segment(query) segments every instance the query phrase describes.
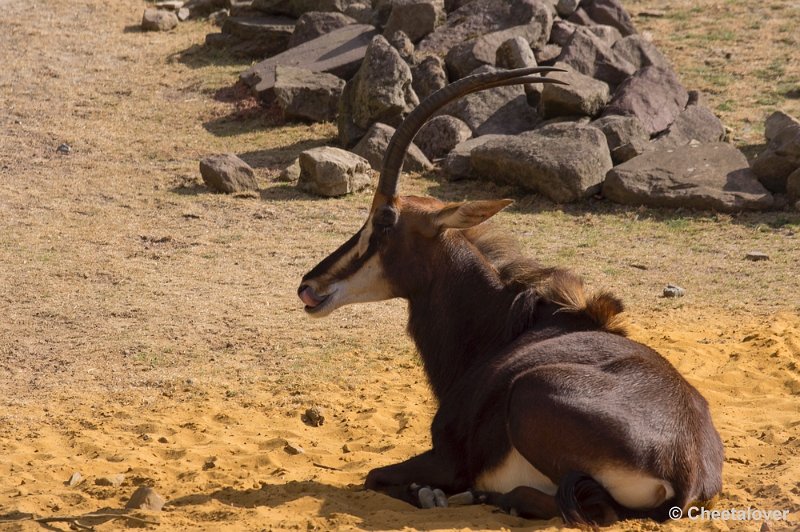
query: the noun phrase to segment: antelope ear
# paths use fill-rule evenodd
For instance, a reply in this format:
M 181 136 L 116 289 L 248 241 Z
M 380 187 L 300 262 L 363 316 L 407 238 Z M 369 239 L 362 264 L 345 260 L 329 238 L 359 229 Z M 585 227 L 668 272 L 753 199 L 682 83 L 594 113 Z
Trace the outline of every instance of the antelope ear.
M 483 222 L 512 203 L 514 201 L 507 199 L 500 200 L 486 200 L 466 202 L 454 204 L 450 204 L 442 208 L 435 216 L 436 224 L 440 230 L 448 228 L 463 229 L 475 226 Z

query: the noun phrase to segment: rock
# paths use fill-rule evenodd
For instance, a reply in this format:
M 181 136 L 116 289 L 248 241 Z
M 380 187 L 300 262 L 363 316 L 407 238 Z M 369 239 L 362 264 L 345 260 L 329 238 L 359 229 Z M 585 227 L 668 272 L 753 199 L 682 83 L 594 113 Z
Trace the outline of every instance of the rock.
M 291 442 L 287 442 L 284 447 L 284 450 L 287 454 L 294 455 L 304 454 L 305 452 L 303 448 L 299 445 Z
M 683 297 L 685 294 L 685 290 L 677 285 L 669 284 L 663 289 L 662 295 L 666 298 L 674 298 Z
M 152 488 L 148 486 L 142 485 L 134 492 L 125 506 L 128 509 L 138 509 L 158 512 L 161 511 L 166 502 L 164 498 L 160 495 Z
M 185 8 L 182 8 L 177 11 L 176 10 L 176 15 L 179 21 L 183 22 L 187 20 L 191 17 L 191 13 L 189 9 Z
M 524 24 L 529 21 L 511 21 L 511 7 L 514 2 L 507 0 L 473 0 L 462 5 L 447 16 L 447 21 L 419 42 L 417 49 L 418 53 L 443 56 L 453 47 L 479 36 L 515 25 Z
M 164 1 L 159 1 L 154 3 L 153 7 L 158 9 L 162 9 L 176 12 L 183 8 L 185 2 L 182 0 L 168 0 Z
M 579 25 L 563 20 L 555 20 L 552 27 L 549 42 L 560 47 L 566 46 L 573 34 L 579 26 Z
M 603 194 L 612 201 L 624 204 L 674 208 L 679 207 L 730 212 L 765 209 L 772 205 L 773 197 L 757 180 L 747 166 L 747 161 L 744 155 L 734 147 L 725 143 L 711 143 L 694 146 L 682 146 L 674 149 L 649 151 L 617 166 L 608 173 L 603 188 Z
M 229 8 L 229 0 L 188 0 L 182 7 L 189 10 L 190 14 L 190 18 L 196 18 L 205 17 L 218 10 Z
M 523 37 L 517 36 L 504 41 L 497 49 L 494 63 L 497 67 L 507 69 L 514 69 L 528 67 L 536 67 L 537 63 L 529 42 Z
M 264 57 L 273 55 L 286 49 L 293 32 L 295 23 L 292 19 L 281 17 L 261 17 L 257 18 L 243 17 L 227 17 L 222 26 L 222 33 L 233 36 L 238 42 L 240 51 L 246 51 L 246 55 L 253 57 Z
M 297 20 L 292 34 L 288 42 L 288 48 L 293 48 L 337 29 L 356 23 L 354 19 L 344 14 L 335 12 L 309 12 L 301 15 Z
M 693 141 L 700 143 L 709 143 L 722 141 L 725 135 L 724 126 L 714 113 L 704 106 L 696 105 L 690 105 L 678 115 L 673 123 L 665 132 L 654 140 L 654 146 L 660 149 L 667 149 L 689 144 Z
M 169 441 L 165 436 L 161 436 L 156 440 L 160 443 L 165 444 L 169 443 Z
M 361 140 L 353 147 L 351 151 L 367 160 L 373 169 L 380 171 L 382 167 L 383 158 L 395 129 L 383 123 L 374 123 Z M 426 156 L 413 142 L 406 153 L 403 165 L 403 170 L 411 172 L 420 172 L 432 169 L 432 165 Z
M 148 31 L 167 31 L 176 27 L 179 21 L 176 13 L 166 10 L 151 8 L 149 8 L 144 11 L 141 24 L 143 30 Z
M 448 82 L 444 67 L 444 60 L 437 56 L 427 56 L 416 65 L 412 67 L 412 87 L 420 100 L 424 100 L 433 93 L 447 85 Z
M 348 16 L 354 19 L 360 24 L 371 24 L 372 22 L 374 13 L 370 4 L 368 3 L 357 3 L 348 5 L 344 12 Z
M 791 116 L 781 111 L 775 111 L 765 120 L 765 137 L 768 142 L 775 138 L 784 128 L 790 125 L 800 125 L 799 121 Z
M 286 118 L 306 120 L 317 122 L 331 122 L 336 119 L 339 100 L 346 82 L 331 74 L 323 73 L 316 73 L 309 70 L 279 65 L 276 69 L 276 81 L 274 87 L 275 97 Z
M 269 102 L 274 98 L 275 69 L 277 65 L 292 66 L 316 72 L 324 72 L 332 74 L 343 79 L 349 79 L 358 70 L 370 41 L 377 33 L 373 26 L 354 24 L 338 29 L 260 62 L 241 74 L 240 78 L 254 90 L 264 101 Z
M 587 27 L 587 29 L 598 37 L 604 43 L 608 46 L 613 47 L 616 42 L 622 39 L 621 33 L 615 27 L 604 25 L 595 25 Z
M 400 56 L 409 66 L 413 66 L 416 62 L 414 46 L 412 42 L 404 32 L 398 30 L 386 38 L 392 46 L 397 50 Z M 412 76 L 412 89 L 413 87 L 413 74 Z
M 358 131 L 365 132 L 374 123 L 379 121 L 396 127 L 419 102 L 411 86 L 412 78 L 410 68 L 383 36 L 378 35 L 374 37 L 367 50 L 362 64 L 355 76 L 347 83 L 339 105 L 339 114 L 337 122 L 340 142 L 344 147 L 351 147 L 358 139 Z
M 592 0 L 590 1 L 581 3 L 581 7 L 594 23 L 612 26 L 618 29 L 623 36 L 635 34 L 636 30 L 629 15 L 618 0 Z
M 556 10 L 559 16 L 563 18 L 567 18 L 574 13 L 580 3 L 580 0 L 558 0 L 556 6 Z
M 657 48 L 653 43 L 647 40 L 640 34 L 628 36 L 618 40 L 613 44 L 612 49 L 613 53 L 618 57 L 634 66 L 635 70 L 650 66 L 654 66 L 666 69 L 671 69 L 669 62 Z
M 217 192 L 232 193 L 250 190 L 256 190 L 258 186 L 253 169 L 246 163 L 234 154 L 227 153 L 209 156 L 200 161 L 200 170 L 203 180 L 210 189 Z
M 765 261 L 769 260 L 769 255 L 765 253 L 756 251 L 751 251 L 746 254 L 745 257 L 746 260 L 755 261 Z
M 549 125 L 539 129 L 514 136 L 506 136 L 489 141 L 473 149 L 470 161 L 476 175 L 497 181 L 515 184 L 540 193 L 555 202 L 572 202 L 592 195 L 598 192 L 605 175 L 613 166 L 605 137 L 601 131 L 591 126 L 571 123 Z
M 99 486 L 105 486 L 118 487 L 122 485 L 125 480 L 125 475 L 123 474 L 110 475 L 112 476 L 100 477 L 95 480 L 95 484 Z
M 800 167 L 787 177 L 787 192 L 789 197 L 793 200 L 798 199 L 800 200 Z
M 394 0 L 391 7 L 391 12 L 385 25 L 384 36 L 390 36 L 397 31 L 403 31 L 413 43 L 419 42 L 424 37 L 431 33 L 434 29 L 443 23 L 445 18 L 443 2 L 439 0 Z
M 596 120 L 590 124 L 598 128 L 605 134 L 614 164 L 620 164 L 645 152 L 649 145 L 649 136 L 637 117 L 628 116 L 609 115 Z
M 415 137 L 414 142 L 428 159 L 437 159 L 446 156 L 452 149 L 472 136 L 472 132 L 468 125 L 457 118 L 446 115 L 441 115 L 433 118 L 423 125 Z
M 787 192 L 788 176 L 800 168 L 800 123 L 789 123 L 775 132 L 776 127 L 771 128 L 770 134 L 774 134 L 767 146 L 758 156 L 752 164 L 753 171 L 764 186 L 772 192 Z
M 306 409 L 305 413 L 301 416 L 301 420 L 306 424 L 313 427 L 317 427 L 321 426 L 325 422 L 325 418 L 321 410 L 318 407 L 314 406 Z
M 568 65 L 556 63 L 555 67 L 564 68 L 568 72 L 553 72 L 548 76 L 567 83 L 567 85 L 553 84 L 543 84 L 541 96 L 539 103 L 539 114 L 544 118 L 551 118 L 561 116 L 597 116 L 610 99 L 610 93 L 608 85 L 603 82 L 584 75 L 571 69 Z
M 299 158 L 297 158 L 290 164 L 282 170 L 276 180 L 280 182 L 291 183 L 296 183 L 299 178 L 301 171 L 300 169 Z
M 314 11 L 321 12 L 345 12 L 347 8 L 351 5 L 359 3 L 359 0 L 254 0 L 251 7 L 269 14 L 274 14 L 285 15 L 297 18 L 301 16 L 305 13 Z
M 369 164 L 366 160 L 359 156 L 341 149 L 332 147 L 320 147 L 304 151 L 300 155 L 299 160 L 301 172 L 298 181 L 298 187 L 310 193 L 328 197 L 344 195 L 364 189 L 370 185 Z
M 636 72 L 636 67 L 618 54 L 600 37 L 588 28 L 577 27 L 563 48 L 558 60 L 570 66 L 578 72 L 605 82 L 614 88 Z
M 470 94 L 446 105 L 438 114 L 450 115 L 460 119 L 472 129 L 474 136 L 496 133 L 512 134 L 533 129 L 538 124 L 540 120 L 534 108 L 528 106 L 524 88 L 519 85 L 511 85 L 482 91 Z M 474 73 L 492 72 L 493 67 L 486 66 L 478 69 Z
M 208 21 L 216 26 L 223 26 L 225 21 L 229 18 L 230 12 L 226 9 L 222 9 L 211 13 L 208 17 Z M 186 19 L 189 19 L 190 14 L 187 9 L 182 9 L 178 14 L 179 21 L 181 18 L 181 12 L 185 12 Z
M 80 472 L 74 472 L 70 477 L 65 483 L 68 487 L 73 487 L 79 484 L 83 481 L 83 478 Z
M 476 179 L 477 177 L 471 163 L 471 153 L 473 149 L 486 143 L 491 140 L 505 138 L 505 135 L 485 135 L 483 136 L 469 139 L 460 143 L 453 148 L 444 160 L 442 164 L 442 168 L 445 174 L 452 181 L 464 179 Z
M 554 44 L 547 44 L 540 48 L 535 50 L 534 51 L 535 59 L 539 65 L 550 66 L 554 64 L 561 53 L 561 47 Z
M 672 71 L 653 66 L 642 69 L 618 87 L 611 101 L 605 110 L 604 115 L 613 115 L 636 116 L 642 123 L 646 130 L 651 136 L 667 129 L 686 106 L 688 99 L 688 93 L 680 83 Z
M 66 143 L 62 143 L 56 148 L 56 152 L 63 155 L 69 155 L 72 151 L 72 149 L 70 145 Z
M 216 468 L 216 462 L 217 458 L 215 456 L 209 458 L 205 460 L 202 466 L 202 470 L 206 471 L 212 469 Z

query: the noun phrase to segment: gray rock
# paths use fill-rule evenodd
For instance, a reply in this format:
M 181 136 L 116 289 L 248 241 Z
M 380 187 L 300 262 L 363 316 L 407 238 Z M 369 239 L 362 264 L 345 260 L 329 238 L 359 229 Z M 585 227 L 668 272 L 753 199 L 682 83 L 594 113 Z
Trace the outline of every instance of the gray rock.
M 301 420 L 306 424 L 313 427 L 318 427 L 323 425 L 325 420 L 325 416 L 319 407 L 313 406 L 306 409 L 304 413 L 301 416 Z
M 625 36 L 635 34 L 636 30 L 629 15 L 618 0 L 593 0 L 581 3 L 582 8 L 588 16 L 594 23 L 612 26 L 616 28 Z
M 722 141 L 725 135 L 725 130 L 723 125 L 713 112 L 701 105 L 688 105 L 676 118 L 670 127 L 661 135 L 654 140 L 654 146 L 659 149 L 667 149 L 689 144 L 693 141 L 700 143 L 709 143 Z
M 674 298 L 683 297 L 685 294 L 685 289 L 679 286 L 671 284 L 667 284 L 664 288 L 662 292 L 663 297 L 668 298 Z
M 73 487 L 79 484 L 84 480 L 81 474 L 82 473 L 75 471 L 77 472 L 73 472 L 73 473 L 70 477 L 65 483 L 68 487 Z
M 526 93 L 512 99 L 500 107 L 493 113 L 474 130 L 474 135 L 479 136 L 493 134 L 514 134 L 532 130 L 540 125 L 541 120 L 535 108 L 529 104 L 529 95 Z
M 324 146 L 303 151 L 299 157 L 301 171 L 298 181 L 299 188 L 313 194 L 330 197 L 348 194 L 364 189 L 370 185 L 369 164 L 366 160 L 357 155 L 338 148 Z
M 157 512 L 161 511 L 166 502 L 164 498 L 160 495 L 152 488 L 148 486 L 142 485 L 132 494 L 125 506 L 128 509 L 139 509 Z
M 540 48 L 533 51 L 537 62 L 540 65 L 550 65 L 554 64 L 561 53 L 561 47 L 554 44 L 547 44 Z
M 182 0 L 169 0 L 163 1 L 155 2 L 153 7 L 159 9 L 163 9 L 176 12 L 183 8 L 185 2 Z
M 144 11 L 141 24 L 142 29 L 146 31 L 168 31 L 176 27 L 179 21 L 176 14 L 172 11 L 152 8 L 149 8 Z
M 651 136 L 666 130 L 685 107 L 688 101 L 688 93 L 678 80 L 673 71 L 651 66 L 642 69 L 617 88 L 611 101 L 605 110 L 604 115 L 613 115 L 636 116 L 642 123 L 647 131 Z
M 285 15 L 297 18 L 305 13 L 314 11 L 323 12 L 344 12 L 351 5 L 359 3 L 359 0 L 254 0 L 251 7 L 269 14 Z
M 580 3 L 580 0 L 558 0 L 556 6 L 556 10 L 559 16 L 563 18 L 567 18 L 574 13 Z
M 344 12 L 348 16 L 354 19 L 360 24 L 371 24 L 373 19 L 374 13 L 370 4 L 368 3 L 357 3 L 348 5 Z
M 506 136 L 485 143 L 471 150 L 471 164 L 476 175 L 492 180 L 515 184 L 540 193 L 555 202 L 573 202 L 592 195 L 598 192 L 605 175 L 613 167 L 605 137 L 601 131 L 591 126 L 568 123 L 551 125 L 515 136 Z
M 543 84 L 541 98 L 539 104 L 539 114 L 544 118 L 551 118 L 561 116 L 597 116 L 610 99 L 610 91 L 607 84 L 575 71 L 567 65 L 560 63 L 556 63 L 555 67 L 564 68 L 567 72 L 553 72 L 548 76 L 565 82 L 568 85 L 552 84 Z
M 339 136 L 341 144 L 347 148 L 353 145 L 354 131 L 367 129 L 374 123 L 379 121 L 396 127 L 403 119 L 419 102 L 411 84 L 412 78 L 410 68 L 383 36 L 378 35 L 374 37 L 367 50 L 362 64 L 355 76 L 348 82 L 340 101 L 338 118 Z
M 412 87 L 420 100 L 424 100 L 433 93 L 447 85 L 448 82 L 443 59 L 438 56 L 432 55 L 424 58 L 419 63 L 412 67 Z
M 203 180 L 210 189 L 217 192 L 234 193 L 249 190 L 256 190 L 258 186 L 253 169 L 245 162 L 235 155 L 229 153 L 209 156 L 200 161 L 200 170 Z
M 444 157 L 456 146 L 472 137 L 472 132 L 468 125 L 457 118 L 446 115 L 442 115 L 433 118 L 423 125 L 415 137 L 414 142 L 427 157 L 432 160 Z
M 800 167 L 798 169 L 792 172 L 787 178 L 787 193 L 792 200 L 800 200 Z
M 102 486 L 118 487 L 122 485 L 125 480 L 125 474 L 117 474 L 108 476 L 96 478 L 95 481 L 95 485 Z
M 367 160 L 373 169 L 381 171 L 383 159 L 395 129 L 383 123 L 374 123 L 361 140 L 353 147 L 351 151 Z M 406 153 L 403 165 L 404 171 L 419 172 L 431 169 L 432 165 L 426 156 L 413 142 Z
M 565 20 L 555 20 L 552 27 L 549 41 L 553 44 L 563 47 L 567 45 L 573 34 L 579 26 L 579 25 L 573 23 Z
M 756 251 L 751 251 L 746 254 L 745 257 L 746 260 L 757 262 L 758 261 L 766 261 L 770 258 L 768 254 L 762 252 Z
M 800 123 L 789 123 L 777 131 L 764 149 L 752 163 L 752 169 L 764 186 L 772 192 L 786 192 L 788 176 L 800 168 Z M 775 131 L 771 129 L 771 134 Z
M 595 25 L 587 27 L 587 29 L 598 37 L 607 45 L 613 47 L 614 44 L 622 38 L 621 33 L 615 27 L 604 25 Z
M 292 35 L 288 42 L 288 47 L 292 48 L 343 27 L 356 23 L 356 20 L 344 14 L 336 12 L 309 12 L 301 15 L 297 20 Z
M 282 170 L 276 179 L 277 181 L 287 183 L 295 183 L 298 181 L 301 171 L 300 169 L 299 158 L 297 158 L 291 163 Z
M 600 118 L 590 124 L 598 128 L 605 134 L 614 164 L 620 164 L 645 152 L 649 147 L 649 136 L 637 117 L 631 116 L 610 115 Z
M 176 11 L 176 13 L 178 20 L 182 22 L 188 20 L 191 16 L 191 12 L 186 8 L 182 8 Z
M 521 36 L 516 36 L 504 41 L 497 49 L 494 63 L 497 67 L 507 69 L 514 69 L 528 67 L 536 67 L 537 63 L 529 41 Z
M 446 22 L 423 39 L 417 46 L 418 53 L 444 56 L 453 47 L 478 36 L 528 22 L 528 21 L 511 21 L 511 2 L 507 0 L 473 0 L 466 3 L 448 15 Z
M 284 447 L 285 452 L 290 455 L 297 455 L 305 453 L 304 449 L 299 445 L 295 443 L 291 442 L 287 442 Z
M 487 135 L 469 139 L 460 143 L 453 148 L 444 160 L 442 164 L 442 168 L 445 174 L 450 180 L 477 179 L 477 177 L 471 163 L 471 153 L 473 149 L 484 144 L 490 140 L 507 138 L 505 135 Z
M 400 56 L 409 66 L 413 66 L 416 62 L 414 45 L 406 34 L 402 31 L 397 30 L 386 38 L 392 46 L 397 50 Z M 412 89 L 413 87 L 413 79 L 412 81 Z M 412 78 L 413 76 L 413 70 L 412 72 Z
M 384 36 L 390 36 L 397 31 L 403 31 L 413 43 L 418 42 L 443 23 L 445 18 L 444 8 L 442 0 L 394 0 L 390 14 L 384 28 Z
M 788 126 L 793 124 L 798 125 L 800 122 L 791 116 L 781 111 L 775 111 L 765 120 L 765 137 L 768 143 L 779 134 L 781 130 Z
M 653 43 L 647 40 L 640 34 L 628 36 L 618 40 L 613 44 L 612 49 L 613 53 L 618 57 L 634 66 L 635 70 L 650 66 L 654 66 L 666 69 L 671 69 L 669 62 L 657 48 Z
M 243 17 L 227 17 L 222 26 L 222 33 L 233 36 L 242 44 L 247 45 L 238 47 L 240 51 L 247 50 L 247 55 L 254 57 L 264 57 L 273 55 L 286 49 L 294 30 L 295 20 L 283 17 L 261 17 L 257 18 Z
M 209 16 L 212 13 L 219 10 L 229 8 L 229 0 L 188 0 L 182 7 L 189 10 L 191 19 Z
M 636 67 L 625 59 L 613 51 L 611 47 L 603 39 L 587 28 L 577 27 L 562 50 L 558 60 L 569 65 L 577 71 L 583 74 L 605 82 L 614 88 L 636 72 Z
M 744 155 L 734 147 L 725 143 L 713 143 L 695 146 L 684 146 L 669 150 L 657 150 L 649 151 L 618 166 L 608 172 L 603 188 L 603 194 L 612 201 L 625 204 L 675 208 L 680 207 L 731 212 L 746 210 L 756 210 L 769 208 L 773 202 L 772 196 L 758 181 L 749 169 Z
M 208 17 L 208 21 L 216 26 L 221 27 L 224 23 L 230 16 L 230 12 L 226 9 L 222 9 L 211 13 Z M 181 13 L 184 12 L 186 17 L 184 20 L 188 19 L 191 16 L 187 9 L 183 9 L 177 13 L 180 21 L 181 17 Z
M 265 101 L 270 102 L 274 96 L 275 71 L 276 65 L 293 66 L 317 72 L 326 72 L 348 80 L 358 69 L 364 57 L 367 47 L 377 32 L 373 26 L 354 24 L 333 31 L 258 63 L 241 74 L 240 78 L 247 84 Z
M 285 118 L 307 120 L 318 122 L 331 121 L 336 120 L 338 104 L 345 84 L 343 80 L 331 74 L 323 73 L 315 73 L 309 70 L 284 66 L 278 66 L 276 70 L 276 79 L 274 91 L 278 104 L 282 110 Z

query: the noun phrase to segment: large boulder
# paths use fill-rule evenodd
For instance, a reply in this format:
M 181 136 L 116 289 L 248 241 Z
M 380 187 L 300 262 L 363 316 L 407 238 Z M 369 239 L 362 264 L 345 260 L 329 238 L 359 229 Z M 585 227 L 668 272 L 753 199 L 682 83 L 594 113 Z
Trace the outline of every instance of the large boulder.
M 679 207 L 730 212 L 770 208 L 773 202 L 772 196 L 758 181 L 748 167 L 746 157 L 734 147 L 725 143 L 711 143 L 692 146 L 682 146 L 674 149 L 649 151 L 616 167 L 609 172 L 603 187 L 603 194 L 612 201 L 625 204 L 675 208 Z
M 227 153 L 214 155 L 203 158 L 200 162 L 200 171 L 203 180 L 210 189 L 216 192 L 233 193 L 257 189 L 258 186 L 253 169 L 249 165 L 234 154 Z
M 414 142 L 429 159 L 438 159 L 443 157 L 459 144 L 472 137 L 472 132 L 468 125 L 457 118 L 446 115 L 442 115 L 433 118 L 423 125 L 414 138 Z
M 368 187 L 371 182 L 369 163 L 360 156 L 338 148 L 324 146 L 304 151 L 299 155 L 300 173 L 297 185 L 300 189 L 314 194 L 328 197 L 339 196 L 358 191 Z
M 288 47 L 292 48 L 343 27 L 357 23 L 354 19 L 344 14 L 336 12 L 309 12 L 303 14 L 297 19 L 294 30 L 288 43 Z
M 277 66 L 276 71 L 276 79 L 274 90 L 277 101 L 286 119 L 294 119 L 308 120 L 316 122 L 333 121 L 337 118 L 338 103 L 344 87 L 345 82 L 332 74 L 316 73 L 306 69 L 284 66 Z
M 384 28 L 384 36 L 390 37 L 395 31 L 403 31 L 413 43 L 417 43 L 445 21 L 444 6 L 442 0 L 393 0 L 391 10 Z
M 724 125 L 715 114 L 703 105 L 688 105 L 676 118 L 675 120 L 665 132 L 654 140 L 653 145 L 659 149 L 667 149 L 689 144 L 693 142 L 703 144 L 717 142 L 723 140 L 725 133 Z
M 583 74 L 605 82 L 614 88 L 636 72 L 637 68 L 622 56 L 614 52 L 611 46 L 600 37 L 588 28 L 577 26 L 564 46 L 557 61 L 565 63 L 577 71 Z
M 590 124 L 601 130 L 605 135 L 614 164 L 619 164 L 643 153 L 650 147 L 649 142 L 650 137 L 637 117 L 629 116 L 609 115 L 596 120 Z
M 305 13 L 314 11 L 321 12 L 344 12 L 350 5 L 358 3 L 361 0 L 254 0 L 251 7 L 267 14 L 285 15 L 297 18 Z
M 618 40 L 613 44 L 612 49 L 617 58 L 626 61 L 633 66 L 637 70 L 650 66 L 654 66 L 669 70 L 671 66 L 666 58 L 653 43 L 645 39 L 643 36 L 637 34 L 628 36 Z
M 447 85 L 448 81 L 443 60 L 439 56 L 429 55 L 412 67 L 412 87 L 420 100 L 424 100 L 433 93 Z
M 547 83 L 543 84 L 541 96 L 539 103 L 539 113 L 544 119 L 560 116 L 597 116 L 610 99 L 610 91 L 607 84 L 575 71 L 565 64 L 557 63 L 555 67 L 564 68 L 568 72 L 552 72 L 549 77 L 565 82 L 566 85 Z
M 505 139 L 506 135 L 483 135 L 485 136 L 471 138 L 461 142 L 454 147 L 448 154 L 442 163 L 442 169 L 447 177 L 451 180 L 474 179 L 478 178 L 472 166 L 471 159 L 471 154 L 472 150 L 490 141 L 497 139 Z
M 792 120 L 780 119 L 776 117 L 769 124 L 768 131 L 771 137 L 766 147 L 752 163 L 752 168 L 760 181 L 766 188 L 774 192 L 786 192 L 788 176 L 800 168 L 800 123 Z
M 604 111 L 604 115 L 612 115 L 635 116 L 641 121 L 647 131 L 651 136 L 659 133 L 667 129 L 686 106 L 689 98 L 687 91 L 680 83 L 672 70 L 651 66 L 642 69 L 618 87 L 611 101 Z
M 222 26 L 222 34 L 232 37 L 237 55 L 258 58 L 271 56 L 286 49 L 294 30 L 295 20 L 284 17 L 227 17 Z
M 799 121 L 793 117 L 781 111 L 775 111 L 765 120 L 765 137 L 768 142 L 777 136 L 784 127 L 794 124 L 800 125 Z
M 339 116 L 337 121 L 340 143 L 346 147 L 352 147 L 373 123 L 380 122 L 396 127 L 419 102 L 418 98 L 411 85 L 412 78 L 410 68 L 403 60 L 395 48 L 381 35 L 376 35 L 368 47 L 362 64 L 355 76 L 347 84 L 339 104 Z
M 474 173 L 481 177 L 506 183 L 516 184 L 539 193 L 558 203 L 576 201 L 599 192 L 606 173 L 613 167 L 605 135 L 595 127 L 572 123 L 562 123 L 549 125 L 536 130 L 513 136 L 505 136 L 494 139 L 472 149 L 470 160 Z
M 421 40 L 417 46 L 417 53 L 443 56 L 453 47 L 482 35 L 516 25 L 525 24 L 527 20 L 513 21 L 511 15 L 512 6 L 521 0 L 473 0 L 462 4 L 459 8 L 447 15 L 447 21 Z
M 380 171 L 382 167 L 383 159 L 391 139 L 395 132 L 394 128 L 382 123 L 374 123 L 351 151 L 367 160 L 373 169 Z M 404 158 L 403 170 L 413 172 L 420 172 L 430 170 L 432 165 L 426 156 L 413 142 L 409 147 Z
M 800 200 L 800 167 L 789 175 L 787 179 L 787 192 L 789 196 L 793 201 Z
M 240 78 L 258 94 L 262 100 L 269 102 L 274 96 L 275 70 L 277 65 L 292 66 L 309 70 L 313 72 L 326 72 L 347 80 L 355 74 L 361 63 L 371 40 L 377 33 L 374 27 L 367 25 L 354 24 L 333 31 L 256 64 L 241 74 Z
M 570 20 L 579 21 L 584 24 L 589 23 L 607 25 L 615 27 L 625 36 L 635 34 L 636 30 L 629 15 L 618 0 L 588 0 L 580 3 L 580 9 L 574 12 Z M 588 17 L 588 21 L 584 18 L 582 16 Z

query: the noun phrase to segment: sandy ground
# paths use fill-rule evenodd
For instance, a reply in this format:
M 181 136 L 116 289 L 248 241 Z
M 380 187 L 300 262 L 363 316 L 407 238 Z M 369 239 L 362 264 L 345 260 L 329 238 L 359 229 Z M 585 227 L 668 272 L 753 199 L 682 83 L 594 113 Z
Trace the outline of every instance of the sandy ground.
M 368 469 L 401 460 L 427 448 L 427 428 L 435 408 L 413 350 L 403 332 L 405 306 L 395 302 L 343 309 L 320 322 L 306 318 L 294 294 L 300 275 L 361 225 L 370 194 L 320 201 L 274 181 L 277 169 L 302 150 L 334 137 L 331 125 L 283 125 L 245 100 L 232 103 L 230 87 L 244 65 L 198 47 L 210 26 L 204 22 L 185 23 L 169 34 L 143 34 L 135 29 L 145 3 L 135 0 L 0 1 L 0 281 L 0 514 L 75 515 L 121 508 L 138 485 L 151 485 L 169 501 L 163 512 L 146 516 L 162 529 L 220 530 L 349 529 L 558 529 L 562 523 L 527 521 L 479 507 L 422 511 L 359 487 Z M 595 287 L 610 287 L 627 300 L 634 337 L 658 349 L 707 396 L 726 447 L 725 485 L 718 508 L 790 510 L 790 523 L 771 523 L 772 530 L 795 527 L 800 520 L 800 348 L 799 216 L 788 212 L 727 216 L 618 208 L 599 202 L 564 208 L 504 188 L 443 184 L 430 175 L 407 178 L 403 189 L 448 198 L 513 196 L 518 203 L 497 219 L 547 264 L 573 265 Z M 207 194 L 198 177 L 197 160 L 205 154 L 233 150 L 257 167 L 261 192 L 232 197 Z M 672 32 L 698 18 L 640 18 L 674 61 L 690 87 L 698 75 Z M 759 143 L 757 124 L 775 105 L 795 112 L 794 99 L 766 105 L 745 97 L 729 117 L 742 143 Z M 721 71 L 738 71 L 792 43 L 766 41 L 760 49 L 738 35 L 725 44 L 743 52 Z M 761 522 L 685 521 L 671 524 L 625 523 L 625 529 L 761 530 Z M 759 8 L 776 14 L 750 33 L 782 24 L 791 3 L 767 2 Z M 677 302 L 656 297 L 665 282 L 681 283 L 689 294 Z M 710 94 L 714 106 L 753 89 L 733 78 L 726 94 Z M 303 424 L 300 414 L 314 404 L 323 410 L 326 422 L 318 428 Z M 742 9 L 741 2 L 706 3 L 710 13 Z M 771 261 L 756 263 L 741 260 L 752 249 L 768 252 Z M 24 521 L 0 524 L 0 529 L 33 530 L 41 526 Z M 103 486 L 102 477 L 124 473 L 122 486 Z M 102 531 L 136 523 L 116 520 L 96 526 Z M 72 488 L 64 483 L 77 470 L 85 480 Z M 655 3 L 633 2 L 633 12 L 660 7 Z M 64 141 L 74 150 L 67 157 L 54 151 Z M 288 454 L 286 445 L 303 447 L 303 454 Z

